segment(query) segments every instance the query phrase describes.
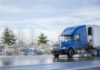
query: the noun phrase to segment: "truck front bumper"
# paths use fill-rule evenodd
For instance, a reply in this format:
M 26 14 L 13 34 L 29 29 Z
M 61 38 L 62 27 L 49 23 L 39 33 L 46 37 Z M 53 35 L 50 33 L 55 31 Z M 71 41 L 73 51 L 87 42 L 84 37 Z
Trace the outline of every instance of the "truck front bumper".
M 51 50 L 51 53 L 54 54 L 58 54 L 63 55 L 67 54 L 67 49 L 63 49 L 55 48 Z

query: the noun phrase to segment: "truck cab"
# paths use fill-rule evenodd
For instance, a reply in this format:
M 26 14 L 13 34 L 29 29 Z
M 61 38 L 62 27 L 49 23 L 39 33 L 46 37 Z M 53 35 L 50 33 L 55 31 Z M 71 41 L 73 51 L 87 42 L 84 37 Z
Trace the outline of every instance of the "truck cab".
M 74 54 L 76 53 L 77 49 L 86 49 L 88 45 L 87 31 L 86 26 L 87 25 L 82 25 L 80 26 L 70 27 L 63 30 L 63 31 L 60 35 L 60 40 L 57 42 L 53 44 L 53 47 L 52 52 L 56 58 L 57 57 L 60 55 L 68 55 L 68 56 L 70 59 L 73 55 Z

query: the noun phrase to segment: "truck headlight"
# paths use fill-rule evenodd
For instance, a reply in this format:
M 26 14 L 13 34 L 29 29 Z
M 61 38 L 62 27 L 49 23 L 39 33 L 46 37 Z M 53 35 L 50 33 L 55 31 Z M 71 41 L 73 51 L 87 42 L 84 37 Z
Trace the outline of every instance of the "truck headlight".
M 62 49 L 66 49 L 66 47 L 62 47 Z

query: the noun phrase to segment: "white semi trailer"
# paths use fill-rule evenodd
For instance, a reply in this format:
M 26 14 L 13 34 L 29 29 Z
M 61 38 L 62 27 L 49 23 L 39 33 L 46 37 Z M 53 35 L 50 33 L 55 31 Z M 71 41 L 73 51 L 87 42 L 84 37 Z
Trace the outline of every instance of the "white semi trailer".
M 67 53 L 68 57 L 72 57 L 74 55 L 72 54 L 79 53 L 77 51 L 85 50 L 87 52 L 94 55 L 99 55 L 100 53 L 100 26 L 98 25 L 81 25 L 79 26 L 71 27 L 64 29 L 62 33 L 60 35 L 60 39 L 59 43 L 54 43 L 53 50 L 52 48 L 52 52 L 56 58 L 57 57 L 60 55 L 66 55 Z
M 91 46 L 92 44 L 93 48 L 100 48 L 100 26 L 96 25 L 90 25 L 92 26 L 87 26 L 88 32 L 88 42 L 92 41 L 91 42 Z M 90 35 L 89 33 L 90 31 Z

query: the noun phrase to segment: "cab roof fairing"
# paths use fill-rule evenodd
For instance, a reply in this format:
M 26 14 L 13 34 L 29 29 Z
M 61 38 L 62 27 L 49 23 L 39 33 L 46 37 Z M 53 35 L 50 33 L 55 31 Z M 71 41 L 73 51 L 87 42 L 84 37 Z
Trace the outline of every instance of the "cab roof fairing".
M 85 26 L 87 25 L 81 25 L 79 26 L 71 27 L 64 29 L 64 31 L 59 35 L 74 35 L 78 29 L 83 28 L 87 27 Z

